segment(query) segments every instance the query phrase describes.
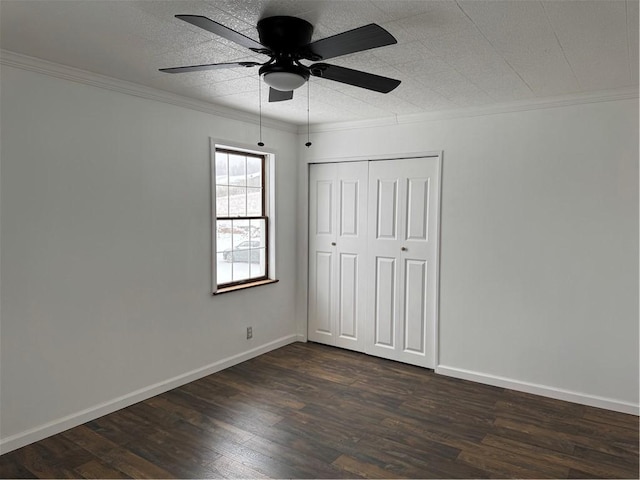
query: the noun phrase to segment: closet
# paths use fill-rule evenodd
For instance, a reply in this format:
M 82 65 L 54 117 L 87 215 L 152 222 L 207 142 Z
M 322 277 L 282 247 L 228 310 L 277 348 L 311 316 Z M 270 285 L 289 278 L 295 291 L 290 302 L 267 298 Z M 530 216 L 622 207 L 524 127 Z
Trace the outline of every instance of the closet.
M 439 156 L 407 159 L 315 164 L 309 165 L 309 279 L 308 340 L 362 352 L 425 367 L 435 368 L 437 307 L 440 165 Z

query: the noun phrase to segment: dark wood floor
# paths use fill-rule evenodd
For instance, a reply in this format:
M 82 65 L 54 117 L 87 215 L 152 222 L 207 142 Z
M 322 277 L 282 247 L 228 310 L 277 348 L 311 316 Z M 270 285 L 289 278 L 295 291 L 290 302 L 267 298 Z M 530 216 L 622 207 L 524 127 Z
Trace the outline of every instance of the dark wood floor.
M 435 375 L 432 371 L 315 344 L 296 343 L 246 362 L 0 457 L 0 476 L 4 478 L 29 477 L 52 478 L 238 478 L 360 478 L 506 478 L 638 478 L 638 417 L 617 413 Z

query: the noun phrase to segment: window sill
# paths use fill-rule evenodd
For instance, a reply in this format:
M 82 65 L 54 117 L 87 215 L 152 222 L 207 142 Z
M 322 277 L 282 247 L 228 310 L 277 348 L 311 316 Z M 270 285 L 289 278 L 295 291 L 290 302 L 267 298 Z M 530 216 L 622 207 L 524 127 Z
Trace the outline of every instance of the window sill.
M 211 294 L 213 295 L 217 295 L 231 292 L 255 287 L 275 283 L 276 283 L 280 280 L 274 279 L 264 279 L 266 280 L 261 280 L 254 282 L 237 285 L 226 287 L 221 288 Z

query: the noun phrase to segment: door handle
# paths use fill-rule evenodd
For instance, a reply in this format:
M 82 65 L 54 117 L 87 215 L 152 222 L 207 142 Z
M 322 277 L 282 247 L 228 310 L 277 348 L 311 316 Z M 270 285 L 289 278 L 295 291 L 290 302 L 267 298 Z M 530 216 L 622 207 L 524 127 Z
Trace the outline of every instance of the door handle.
M 336 242 L 331 242 L 331 244 L 332 246 L 336 246 Z
M 408 249 L 407 248 L 403 246 L 402 248 L 401 246 L 401 251 L 407 251 Z

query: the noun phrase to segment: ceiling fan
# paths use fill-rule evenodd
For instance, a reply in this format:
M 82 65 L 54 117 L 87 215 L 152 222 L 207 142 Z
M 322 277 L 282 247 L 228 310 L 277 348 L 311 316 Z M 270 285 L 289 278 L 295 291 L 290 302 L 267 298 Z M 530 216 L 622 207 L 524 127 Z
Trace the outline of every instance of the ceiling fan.
M 314 27 L 303 19 L 287 16 L 274 16 L 261 19 L 257 25 L 260 43 L 244 35 L 206 17 L 198 15 L 176 15 L 177 18 L 208 31 L 256 52 L 271 57 L 264 63 L 247 61 L 164 68 L 159 70 L 166 73 L 180 73 L 239 67 L 251 67 L 260 66 L 259 74 L 270 87 L 269 94 L 269 103 L 293 99 L 293 91 L 307 82 L 310 75 L 383 93 L 389 93 L 402 82 L 394 79 L 325 63 L 314 63 L 308 66 L 301 63 L 301 60 L 318 62 L 344 55 L 398 43 L 396 39 L 385 29 L 373 23 L 310 43 Z

